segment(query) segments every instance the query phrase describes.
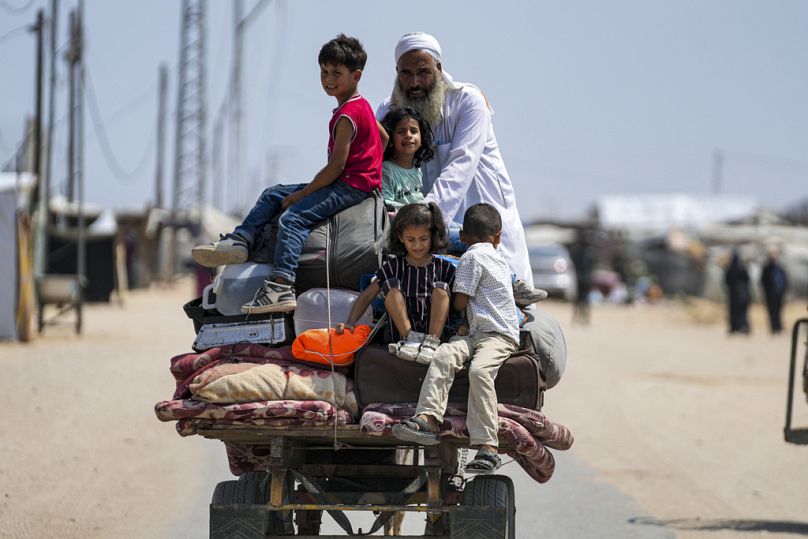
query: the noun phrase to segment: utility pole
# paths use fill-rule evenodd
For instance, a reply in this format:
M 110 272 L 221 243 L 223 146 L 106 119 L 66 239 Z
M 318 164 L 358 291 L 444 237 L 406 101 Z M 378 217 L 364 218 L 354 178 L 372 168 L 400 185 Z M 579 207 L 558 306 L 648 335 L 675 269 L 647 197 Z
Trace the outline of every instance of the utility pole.
M 42 122 L 42 113 L 43 75 L 44 48 L 43 44 L 44 36 L 44 14 L 42 9 L 37 11 L 36 24 L 30 29 L 36 33 L 37 45 L 36 53 L 35 98 L 35 118 L 33 138 L 33 161 L 32 172 L 37 177 L 37 182 L 31 202 L 31 211 L 35 208 L 39 201 L 42 180 L 41 176 Z
M 213 206 L 224 211 L 225 207 L 223 198 L 224 192 L 223 188 L 222 159 L 222 152 L 224 125 L 223 109 L 220 111 L 216 118 L 214 126 L 213 135 L 211 171 L 211 177 L 212 194 L 211 201 Z
M 168 73 L 168 67 L 164 62 L 159 69 L 159 95 L 158 106 L 157 129 L 156 172 L 155 170 L 155 189 L 154 208 L 163 208 L 164 161 L 165 145 L 166 101 L 167 97 Z
M 76 153 L 75 149 L 76 129 L 76 85 L 75 68 L 78 56 L 77 43 L 77 30 L 76 11 L 71 11 L 69 18 L 70 46 L 65 54 L 65 59 L 68 66 L 68 127 L 67 184 L 66 197 L 68 202 L 74 201 L 75 181 L 76 176 L 75 169 L 75 161 Z
M 57 48 L 58 26 L 58 0 L 51 0 L 50 27 L 49 81 L 48 96 L 48 118 L 45 161 L 42 176 L 42 186 L 39 223 L 37 234 L 38 240 L 35 261 L 35 274 L 42 275 L 47 271 L 48 235 L 48 229 L 50 222 L 50 207 L 51 191 L 53 180 L 52 156 L 53 150 L 53 137 L 55 118 L 56 71 L 58 62 Z
M 85 198 L 84 165 L 84 73 L 83 51 L 84 45 L 83 22 L 84 0 L 79 0 L 78 9 L 76 37 L 78 79 L 77 94 L 77 139 L 78 145 L 76 158 L 78 175 L 77 179 L 78 187 L 77 228 L 77 268 L 79 299 L 76 307 L 79 324 L 76 331 L 81 332 L 80 324 L 84 293 L 84 282 L 86 278 L 86 237 L 84 207 L 83 206 Z
M 229 192 L 234 193 L 241 193 L 241 176 L 242 150 L 241 146 L 242 134 L 242 66 L 243 38 L 244 29 L 243 20 L 243 0 L 233 0 L 233 21 L 234 33 L 232 67 L 230 86 L 230 115 L 230 144 L 229 149 L 230 157 Z M 241 200 L 236 201 L 234 196 L 231 204 L 235 201 L 237 205 L 241 204 Z
M 178 270 L 177 253 L 178 246 L 177 235 L 180 213 L 189 211 L 195 205 L 200 209 L 204 201 L 205 167 L 206 95 L 205 90 L 205 0 L 182 0 L 177 103 L 173 198 L 172 203 L 172 225 L 173 229 L 171 253 L 171 276 Z
M 722 149 L 715 149 L 713 154 L 712 167 L 712 179 L 713 193 L 717 194 L 721 194 L 723 190 L 723 165 L 724 157 Z

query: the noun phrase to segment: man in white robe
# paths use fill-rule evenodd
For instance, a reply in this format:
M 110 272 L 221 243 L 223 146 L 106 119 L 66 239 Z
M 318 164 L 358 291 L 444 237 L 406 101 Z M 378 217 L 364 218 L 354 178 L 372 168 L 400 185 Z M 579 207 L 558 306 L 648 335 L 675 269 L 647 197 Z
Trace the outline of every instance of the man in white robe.
M 436 157 L 422 166 L 426 202 L 433 201 L 440 207 L 447 222 L 459 222 L 467 208 L 478 203 L 487 203 L 496 207 L 502 217 L 502 240 L 499 250 L 517 277 L 532 287 L 533 280 L 524 232 L 517 208 L 513 187 L 499 150 L 492 123 L 493 111 L 482 92 L 471 84 L 457 82 L 442 69 L 440 45 L 433 36 L 421 32 L 403 35 L 396 47 L 395 54 L 397 78 L 392 95 L 381 103 L 376 115 L 381 120 L 390 108 L 410 106 L 419 111 L 430 123 L 436 147 Z

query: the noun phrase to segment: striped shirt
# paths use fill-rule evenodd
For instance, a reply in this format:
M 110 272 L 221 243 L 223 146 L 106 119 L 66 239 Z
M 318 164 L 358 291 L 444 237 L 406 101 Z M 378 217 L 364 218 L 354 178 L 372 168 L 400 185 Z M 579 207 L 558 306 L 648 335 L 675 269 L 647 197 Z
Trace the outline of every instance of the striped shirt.
M 454 282 L 455 268 L 451 262 L 440 258 L 432 257 L 431 261 L 425 266 L 414 266 L 408 263 L 405 256 L 398 256 L 384 261 L 376 276 L 382 291 L 385 295 L 390 288 L 399 288 L 404 296 L 408 315 L 413 330 L 424 333 L 428 331 L 432 292 L 437 283 L 446 283 L 438 286 L 444 288 L 450 295 Z M 393 323 L 388 324 L 390 341 L 394 342 L 401 339 Z

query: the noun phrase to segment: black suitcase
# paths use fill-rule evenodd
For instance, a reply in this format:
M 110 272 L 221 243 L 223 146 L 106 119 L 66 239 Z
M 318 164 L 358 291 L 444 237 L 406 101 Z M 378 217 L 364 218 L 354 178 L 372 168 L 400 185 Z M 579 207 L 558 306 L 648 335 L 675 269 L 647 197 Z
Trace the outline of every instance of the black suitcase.
M 426 365 L 400 359 L 388 352 L 386 346 L 371 345 L 358 352 L 354 367 L 354 383 L 356 395 L 360 408 L 372 403 L 396 404 L 403 403 L 417 403 L 422 383 L 428 369 Z M 530 409 L 540 410 L 543 403 L 543 395 L 545 384 L 539 360 L 532 350 L 521 350 L 512 355 L 499 369 L 495 384 L 498 402 L 502 404 L 511 404 Z M 468 369 L 466 368 L 457 374 L 449 395 L 449 404 L 463 408 L 467 406 L 469 386 Z

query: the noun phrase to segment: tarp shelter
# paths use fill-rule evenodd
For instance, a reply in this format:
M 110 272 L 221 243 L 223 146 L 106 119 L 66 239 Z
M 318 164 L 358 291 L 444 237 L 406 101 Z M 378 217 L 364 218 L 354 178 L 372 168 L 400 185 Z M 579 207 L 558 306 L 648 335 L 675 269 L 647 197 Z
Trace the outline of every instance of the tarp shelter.
M 596 202 L 598 219 L 601 226 L 606 229 L 641 230 L 651 232 L 664 233 L 672 227 L 678 227 L 699 229 L 709 224 L 741 220 L 754 215 L 760 206 L 754 197 L 733 195 L 648 194 L 646 195 L 611 195 L 600 197 Z
M 0 173 L 0 252 L 9 253 L 13 256 L 0 256 L 0 273 L 3 277 L 0 281 L 0 339 L 17 339 L 16 319 L 17 311 L 18 267 L 19 262 L 17 228 L 17 209 L 21 204 L 22 198 L 21 191 L 26 190 L 33 184 L 33 177 L 27 173 Z
M 117 286 L 117 267 L 115 241 L 117 225 L 113 212 L 94 205 L 84 204 L 83 211 L 85 216 L 86 232 L 85 238 L 87 287 L 84 292 L 84 299 L 89 302 L 106 302 L 110 300 L 110 296 Z M 78 206 L 58 197 L 51 200 L 50 206 L 52 223 L 48 228 L 48 249 L 46 274 L 75 275 L 77 271 L 77 225 Z

